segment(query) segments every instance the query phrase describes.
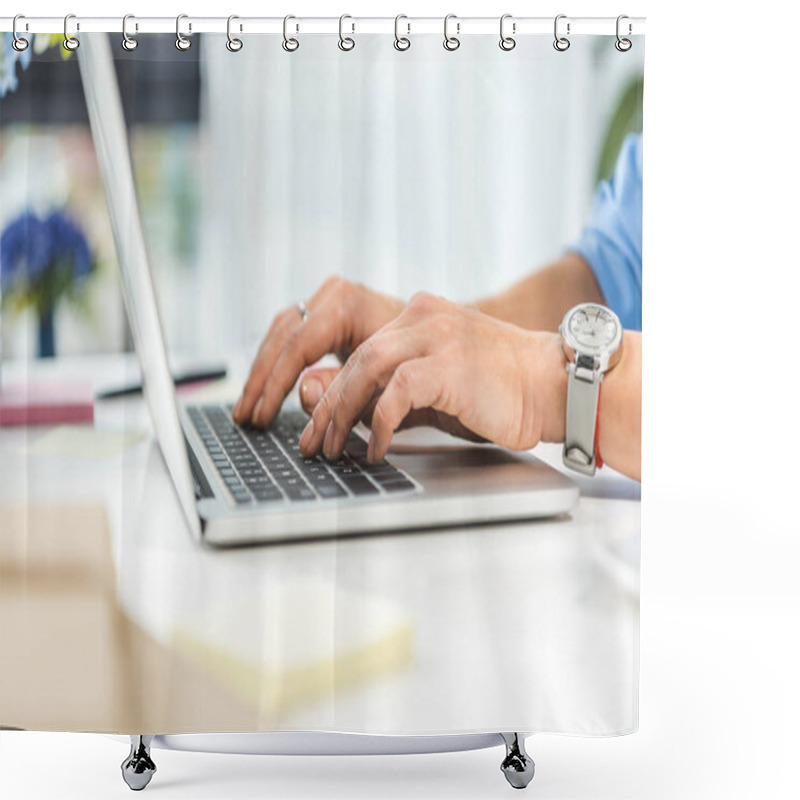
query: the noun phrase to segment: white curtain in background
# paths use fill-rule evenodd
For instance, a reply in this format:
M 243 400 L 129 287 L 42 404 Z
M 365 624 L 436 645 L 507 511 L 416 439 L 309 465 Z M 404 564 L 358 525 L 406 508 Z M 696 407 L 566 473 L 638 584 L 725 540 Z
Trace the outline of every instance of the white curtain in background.
M 390 36 L 358 35 L 352 52 L 339 51 L 336 36 L 301 36 L 298 52 L 286 53 L 274 37 L 248 37 L 242 52 L 228 53 L 224 37 L 206 36 L 203 40 L 201 121 L 205 162 L 198 277 L 189 290 L 198 310 L 191 334 L 205 351 L 256 343 L 278 309 L 308 296 L 333 272 L 405 298 L 420 288 L 464 301 L 500 289 L 556 256 L 579 231 L 591 201 L 600 147 L 617 97 L 631 77 L 643 69 L 643 47 L 618 54 L 612 37 L 573 37 L 569 51 L 557 52 L 547 36 L 521 37 L 512 53 L 499 50 L 497 36 L 466 36 L 457 52 L 445 51 L 441 36 L 413 36 L 410 51 L 396 52 Z

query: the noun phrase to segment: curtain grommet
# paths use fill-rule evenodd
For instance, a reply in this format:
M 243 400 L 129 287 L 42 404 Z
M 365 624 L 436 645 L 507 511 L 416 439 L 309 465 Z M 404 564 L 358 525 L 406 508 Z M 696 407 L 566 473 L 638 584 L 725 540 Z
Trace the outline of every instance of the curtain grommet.
M 229 15 L 227 22 L 227 38 L 226 47 L 229 52 L 235 53 L 241 51 L 243 47 L 243 43 L 241 39 L 233 37 L 231 33 L 231 24 L 234 19 L 239 19 L 238 15 Z
M 499 45 L 500 49 L 508 53 L 516 47 L 516 40 L 511 36 L 507 36 L 505 33 L 505 21 L 512 18 L 512 14 L 503 14 L 500 19 L 500 38 Z M 516 23 L 512 23 L 512 32 L 516 34 Z
M 176 19 L 176 39 L 175 46 L 180 51 L 187 51 L 191 46 L 191 40 L 181 34 L 180 27 L 181 20 L 188 18 L 188 14 L 179 14 Z M 191 22 L 189 25 L 189 30 L 191 33 Z
M 12 26 L 12 34 L 13 38 L 12 45 L 17 52 L 24 52 L 29 47 L 29 43 L 28 39 L 19 36 L 17 32 L 17 24 L 19 19 L 25 19 L 25 15 L 19 14 L 14 16 Z
M 560 52 L 564 52 L 568 50 L 571 43 L 569 39 L 564 36 L 560 36 L 558 31 L 559 21 L 562 19 L 567 19 L 567 15 L 560 14 L 555 17 L 554 24 L 554 35 L 555 39 L 553 45 L 556 50 Z M 567 22 L 566 27 L 566 33 L 569 37 L 571 30 L 571 26 L 570 22 Z
M 446 50 L 453 52 L 459 48 L 461 43 L 458 35 L 454 36 L 449 36 L 449 21 L 458 17 L 454 14 L 448 14 L 444 19 L 444 38 L 443 45 Z M 460 23 L 456 21 L 456 34 L 460 34 Z
M 399 23 L 401 19 L 408 19 L 405 14 L 400 14 L 395 18 L 394 35 L 395 33 L 394 48 L 402 53 L 411 48 L 411 42 L 409 37 L 410 33 L 410 23 L 407 22 L 407 36 L 401 37 L 399 33 Z
M 70 13 L 65 16 L 64 21 L 64 36 L 63 45 L 64 49 L 70 52 L 73 52 L 78 49 L 80 42 L 76 37 L 69 34 L 68 29 L 69 20 L 76 18 L 75 14 Z M 79 23 L 76 23 L 76 30 L 80 31 Z
M 295 52 L 299 47 L 299 42 L 297 38 L 289 37 L 288 34 L 288 24 L 289 20 L 293 20 L 297 18 L 292 15 L 288 15 L 284 18 L 283 25 L 283 38 L 282 47 L 287 52 Z M 296 28 L 297 32 L 299 29 L 299 24 Z
M 353 50 L 355 46 L 355 42 L 352 36 L 345 37 L 343 33 L 343 24 L 345 19 L 352 19 L 351 15 L 345 14 L 339 18 L 339 38 L 338 45 L 339 49 L 345 52 L 348 52 Z M 355 31 L 355 24 L 351 23 L 353 34 Z
M 138 41 L 135 37 L 130 37 L 127 32 L 127 20 L 136 18 L 131 14 L 127 14 L 123 17 L 122 26 L 122 34 L 123 38 L 121 44 L 122 48 L 127 51 L 130 52 L 134 50 L 138 47 Z M 138 32 L 138 23 L 135 28 Z
M 615 48 L 620 52 L 628 52 L 632 47 L 632 42 L 629 38 L 621 37 L 621 21 L 630 18 L 626 15 L 621 15 L 617 17 L 616 26 L 616 37 Z M 628 21 L 628 35 L 630 36 L 632 32 L 632 24 Z

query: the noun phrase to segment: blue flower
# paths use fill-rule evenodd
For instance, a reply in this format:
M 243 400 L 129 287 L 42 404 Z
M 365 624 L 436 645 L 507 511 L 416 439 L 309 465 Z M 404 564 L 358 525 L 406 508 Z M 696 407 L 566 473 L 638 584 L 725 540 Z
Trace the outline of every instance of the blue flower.
M 3 294 L 14 291 L 16 287 L 21 287 L 23 292 L 31 291 L 47 282 L 50 275 L 58 269 L 68 269 L 72 283 L 79 282 L 90 274 L 94 266 L 88 244 L 82 231 L 70 218 L 60 211 L 53 212 L 46 219 L 41 219 L 28 210 L 8 225 L 0 237 L 0 284 Z
M 92 270 L 92 260 L 87 241 L 79 227 L 68 217 L 60 212 L 54 212 L 43 223 L 52 247 L 52 253 L 56 260 L 66 260 L 71 262 L 73 277 L 79 279 L 86 277 Z
M 0 41 L 0 99 L 8 92 L 16 90 L 19 80 L 16 67 L 18 61 L 22 69 L 28 68 L 32 57 L 32 48 L 29 43 L 29 47 L 20 52 L 13 47 L 13 34 L 9 32 L 4 32 Z

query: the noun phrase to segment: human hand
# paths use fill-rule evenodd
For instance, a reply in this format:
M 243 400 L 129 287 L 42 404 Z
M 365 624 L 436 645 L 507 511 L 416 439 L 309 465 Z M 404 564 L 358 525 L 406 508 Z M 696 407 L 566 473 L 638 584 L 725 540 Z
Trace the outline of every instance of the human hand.
M 234 420 L 240 424 L 268 425 L 278 412 L 286 396 L 297 380 L 303 369 L 329 353 L 345 354 L 354 350 L 376 331 L 399 314 L 403 307 L 403 302 L 333 276 L 328 279 L 307 303 L 308 317 L 305 322 L 297 306 L 292 306 L 277 315 L 258 350 L 242 395 L 234 408 Z M 337 371 L 333 370 L 316 370 L 308 373 L 301 388 L 301 398 L 307 410 L 311 411 Z
M 516 450 L 532 448 L 541 440 L 562 441 L 566 402 L 566 373 L 559 334 L 528 331 L 443 299 L 422 293 L 414 296 L 399 315 L 360 345 L 337 374 L 316 407 L 299 443 L 306 456 L 322 450 L 327 458 L 336 458 L 342 454 L 350 428 L 371 408 L 371 434 L 367 455 L 371 462 L 385 457 L 393 434 L 412 414 L 419 414 L 453 432 L 461 432 Z

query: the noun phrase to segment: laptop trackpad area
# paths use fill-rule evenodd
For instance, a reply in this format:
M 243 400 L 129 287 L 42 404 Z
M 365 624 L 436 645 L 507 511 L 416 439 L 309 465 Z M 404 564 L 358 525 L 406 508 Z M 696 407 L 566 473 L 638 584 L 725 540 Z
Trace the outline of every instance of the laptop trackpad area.
M 404 471 L 421 484 L 426 492 L 437 494 L 493 494 L 552 488 L 563 488 L 571 484 L 568 478 L 529 454 L 514 454 L 492 447 L 466 446 L 460 448 L 430 449 L 413 452 L 390 452 L 388 457 L 396 467 Z
M 396 433 L 386 458 L 396 466 L 409 474 L 429 492 L 452 494 L 494 494 L 524 490 L 559 489 L 574 485 L 569 478 L 527 453 L 516 453 L 491 445 L 475 444 L 456 438 L 436 429 L 420 427 Z M 367 430 L 359 430 L 360 435 L 368 434 Z

